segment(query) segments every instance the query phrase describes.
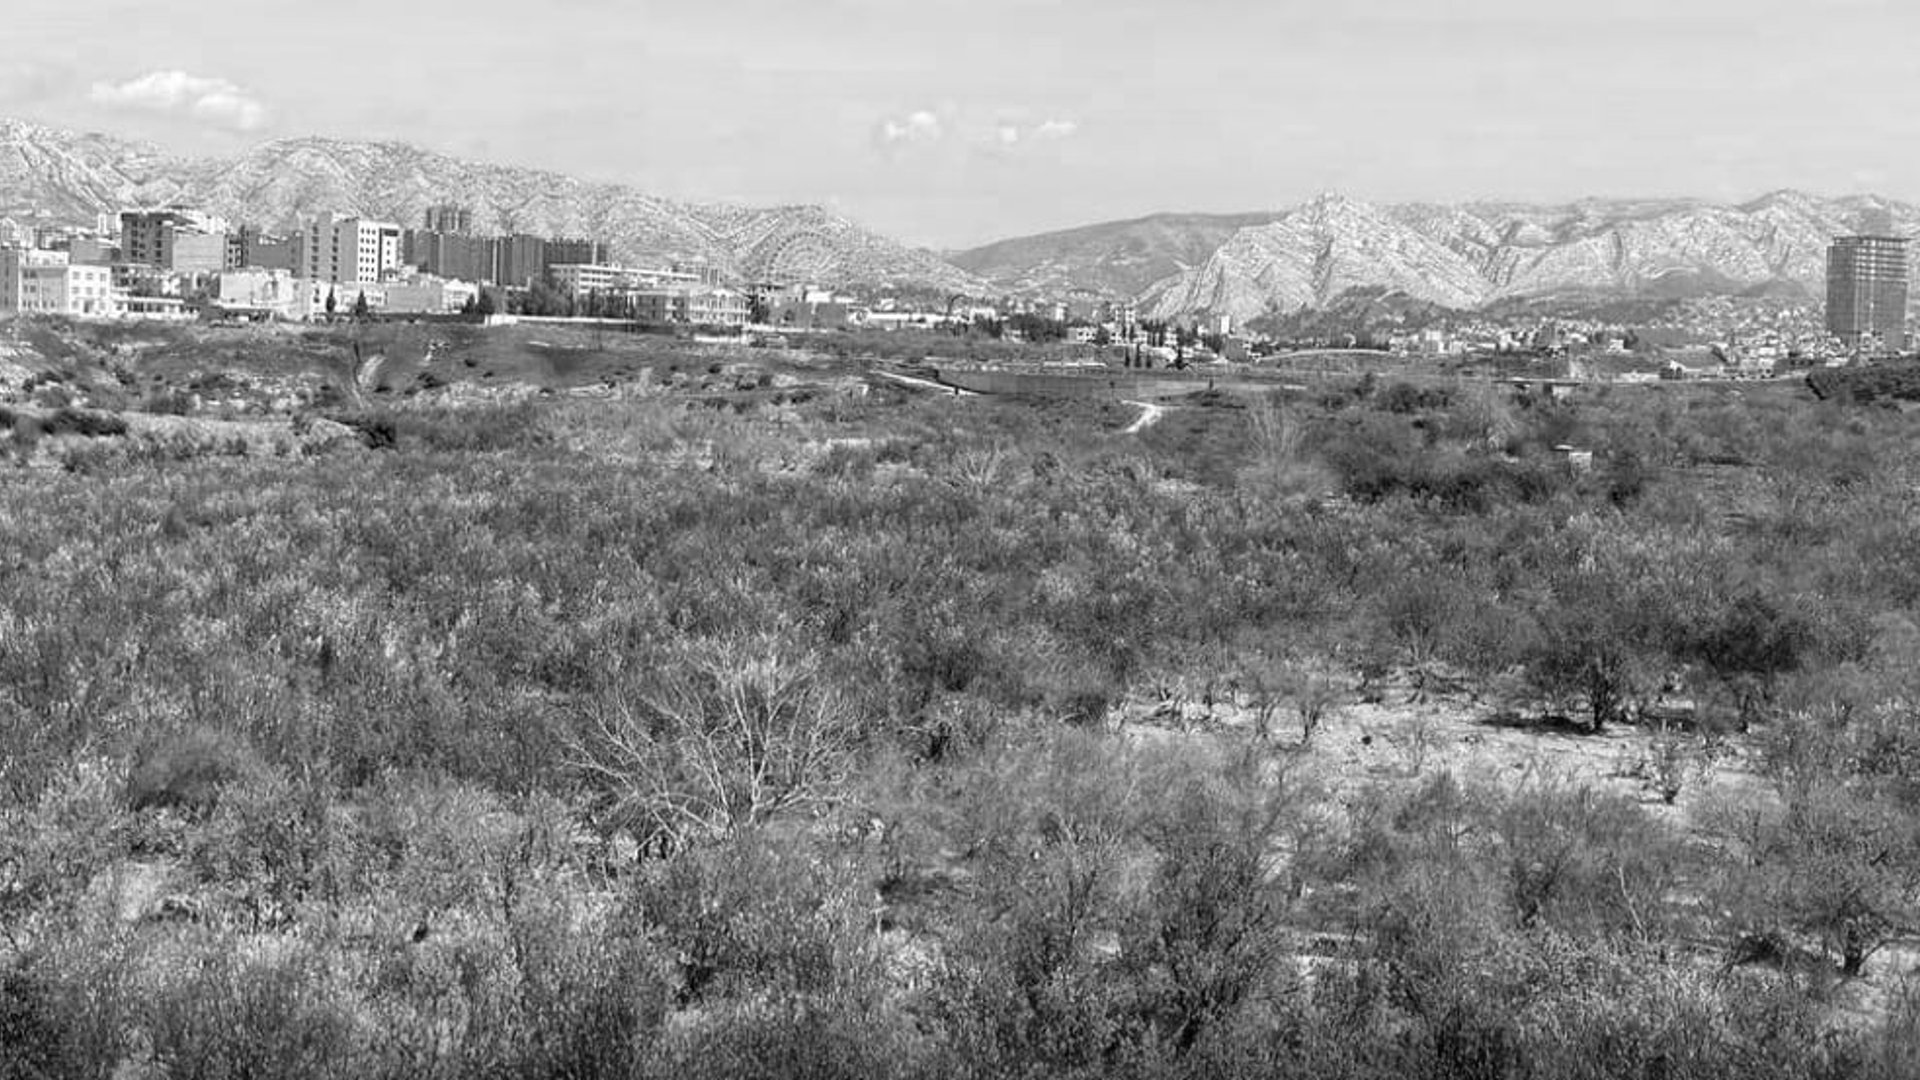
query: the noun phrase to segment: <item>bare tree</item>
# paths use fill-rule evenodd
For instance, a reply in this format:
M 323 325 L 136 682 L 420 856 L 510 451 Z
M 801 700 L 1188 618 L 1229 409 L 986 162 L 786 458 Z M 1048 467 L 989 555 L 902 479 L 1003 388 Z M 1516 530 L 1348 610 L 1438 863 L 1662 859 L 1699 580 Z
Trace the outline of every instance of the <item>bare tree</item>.
M 572 750 L 576 766 L 599 783 L 612 802 L 614 817 L 646 836 L 675 847 L 697 837 L 726 835 L 833 798 L 846 777 L 855 731 L 848 706 L 820 682 L 814 656 L 793 654 L 775 640 L 756 639 L 718 643 L 698 642 L 681 647 L 671 662 L 645 677 L 635 691 L 589 716 Z

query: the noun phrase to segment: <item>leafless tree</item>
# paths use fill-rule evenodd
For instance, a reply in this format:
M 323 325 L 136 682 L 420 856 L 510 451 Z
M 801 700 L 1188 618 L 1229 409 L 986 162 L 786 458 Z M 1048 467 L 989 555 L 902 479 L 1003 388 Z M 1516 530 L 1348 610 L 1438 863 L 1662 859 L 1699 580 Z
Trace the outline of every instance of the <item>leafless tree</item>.
M 589 716 L 573 746 L 574 761 L 612 800 L 614 817 L 643 835 L 676 846 L 698 837 L 726 835 L 831 799 L 844 781 L 855 731 L 847 705 L 820 682 L 814 656 L 794 653 L 777 641 L 760 638 L 743 641 L 689 643 L 612 705 Z

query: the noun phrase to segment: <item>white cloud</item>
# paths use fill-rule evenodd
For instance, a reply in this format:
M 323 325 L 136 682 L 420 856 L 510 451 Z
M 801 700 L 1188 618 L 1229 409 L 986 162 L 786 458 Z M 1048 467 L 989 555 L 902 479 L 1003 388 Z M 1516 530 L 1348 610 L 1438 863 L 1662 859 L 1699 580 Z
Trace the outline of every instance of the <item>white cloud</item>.
M 930 143 L 940 141 L 945 133 L 943 122 L 934 112 L 919 109 L 902 119 L 886 119 L 881 125 L 877 133 L 880 143 L 889 146 L 907 144 Z
M 177 70 L 152 72 L 121 83 L 94 83 L 89 95 L 90 101 L 107 106 L 184 114 L 213 125 L 239 131 L 251 131 L 265 126 L 269 118 L 267 107 L 237 85 L 225 79 L 196 76 Z
M 996 135 L 997 140 L 1001 145 L 1010 147 L 1018 144 L 1021 140 L 1022 134 L 1019 128 L 1014 125 L 1002 125 L 997 128 Z
M 1033 138 L 1041 140 L 1053 140 L 1069 138 L 1078 132 L 1078 123 L 1072 120 L 1060 119 L 1049 119 L 1037 126 L 1032 132 Z

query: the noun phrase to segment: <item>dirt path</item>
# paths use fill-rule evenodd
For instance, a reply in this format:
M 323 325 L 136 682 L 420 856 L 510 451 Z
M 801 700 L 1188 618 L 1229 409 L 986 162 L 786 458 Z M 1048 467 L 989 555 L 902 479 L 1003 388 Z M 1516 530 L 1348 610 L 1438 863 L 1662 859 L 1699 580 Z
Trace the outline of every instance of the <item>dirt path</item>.
M 1126 401 L 1125 404 L 1133 405 L 1142 409 L 1142 414 L 1122 433 L 1130 435 L 1137 434 L 1158 423 L 1165 415 L 1167 411 L 1166 407 L 1152 403 L 1137 401 Z
M 969 391 L 932 381 L 887 371 L 874 371 L 872 374 L 914 389 L 928 390 L 956 396 L 978 396 L 975 392 Z

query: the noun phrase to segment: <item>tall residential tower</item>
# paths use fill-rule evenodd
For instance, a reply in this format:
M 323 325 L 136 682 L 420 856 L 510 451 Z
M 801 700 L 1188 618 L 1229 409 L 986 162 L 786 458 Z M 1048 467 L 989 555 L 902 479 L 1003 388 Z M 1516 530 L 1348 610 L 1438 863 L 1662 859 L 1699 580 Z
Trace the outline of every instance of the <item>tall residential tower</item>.
M 1883 221 L 1868 226 L 1877 234 L 1838 237 L 1829 249 L 1827 283 L 1827 328 L 1852 348 L 1891 353 L 1904 350 L 1906 342 L 1906 318 L 1909 290 L 1908 239 L 1892 236 L 1890 224 Z

